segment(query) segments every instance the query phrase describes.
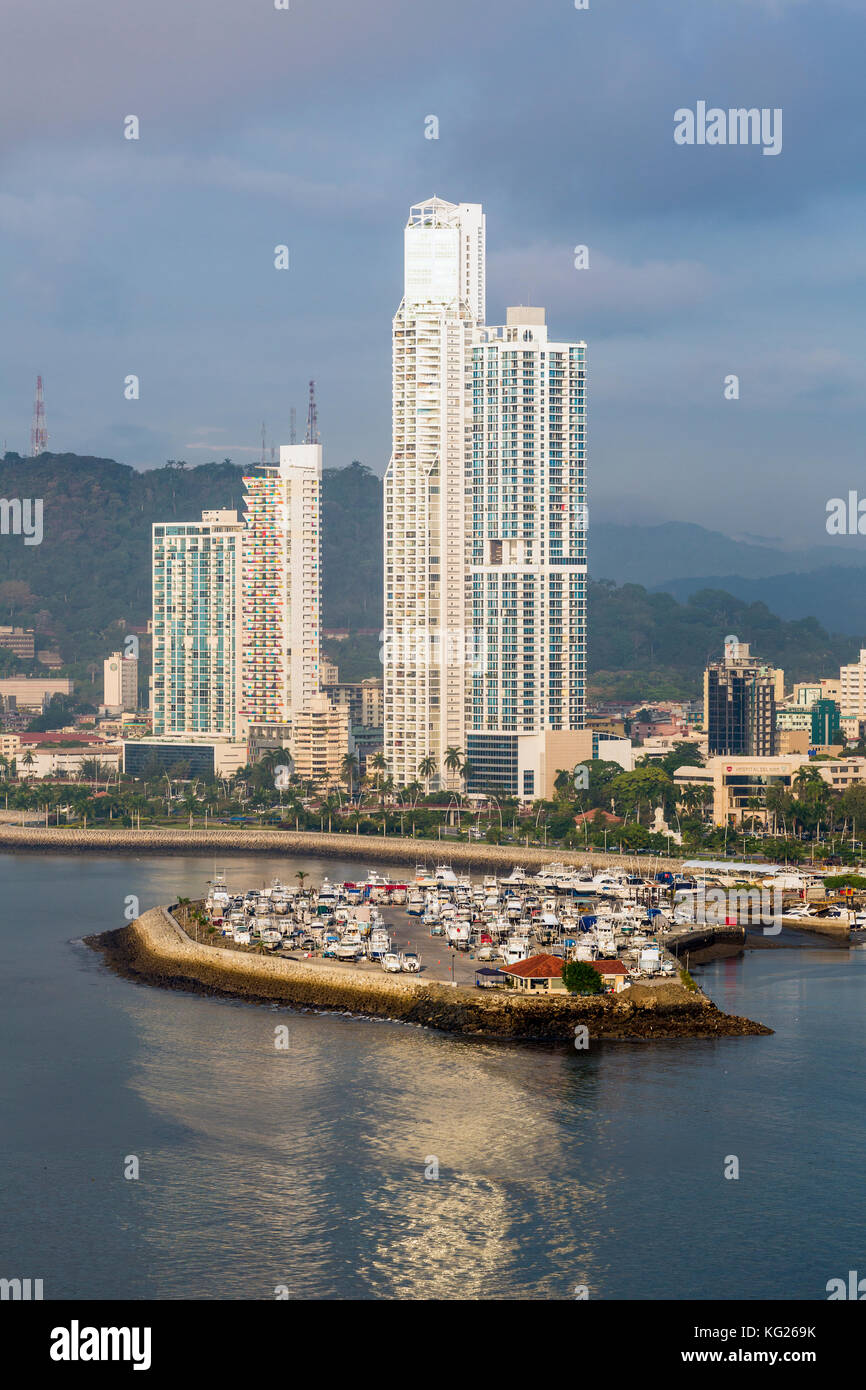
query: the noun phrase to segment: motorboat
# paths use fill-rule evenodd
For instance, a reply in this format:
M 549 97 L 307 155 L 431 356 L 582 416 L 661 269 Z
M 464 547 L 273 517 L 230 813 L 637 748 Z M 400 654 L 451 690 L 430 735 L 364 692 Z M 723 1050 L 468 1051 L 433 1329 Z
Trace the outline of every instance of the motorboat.
M 384 970 L 388 973 L 402 973 L 402 965 L 400 956 L 392 952 L 388 952 L 383 955 L 381 963 Z
M 420 958 L 417 953 L 411 952 L 405 952 L 400 955 L 401 968 L 403 973 L 420 973 Z
M 447 929 L 448 941 L 458 949 L 468 949 L 470 936 L 470 924 L 465 921 L 458 920 L 451 923 Z
M 447 865 L 440 865 L 436 867 L 434 876 L 436 884 L 441 884 L 450 887 L 457 887 L 459 883 L 458 877 L 451 866 Z
M 512 886 L 525 884 L 527 880 L 525 872 L 519 865 L 513 866 L 510 874 L 502 880 L 503 884 L 512 885 Z
M 530 953 L 529 940 L 525 937 L 509 937 L 506 942 L 503 952 L 504 962 L 509 965 L 513 965 L 522 960 L 527 959 Z

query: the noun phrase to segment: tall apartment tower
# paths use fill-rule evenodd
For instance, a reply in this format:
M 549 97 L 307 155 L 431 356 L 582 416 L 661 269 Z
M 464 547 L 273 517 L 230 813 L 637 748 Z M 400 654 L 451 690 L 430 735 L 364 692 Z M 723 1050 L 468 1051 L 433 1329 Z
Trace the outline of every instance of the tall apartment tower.
M 469 791 L 493 789 L 522 798 L 552 796 L 556 772 L 579 762 L 585 742 L 572 736 L 584 728 L 586 665 L 587 513 L 586 500 L 586 343 L 549 341 L 544 308 L 508 307 L 505 326 L 477 329 L 471 353 L 471 416 L 467 436 L 467 498 L 472 497 L 467 523 L 469 553 L 468 606 L 478 659 L 467 675 L 466 751 L 472 770 L 466 784 Z
M 432 784 L 459 787 L 459 775 L 443 766 L 448 747 L 464 749 L 467 627 L 465 606 L 466 546 L 465 433 L 467 425 L 467 373 L 473 329 L 485 319 L 485 218 L 479 204 L 451 204 L 435 197 L 411 208 L 404 235 L 404 295 L 393 321 L 393 411 L 392 452 L 385 476 L 384 696 L 385 758 L 397 784 L 417 779 L 420 762 L 431 755 L 439 772 Z
M 574 737 L 584 727 L 586 640 L 586 344 L 548 341 L 544 309 L 511 308 L 502 327 L 485 327 L 485 219 L 479 205 L 446 203 L 436 198 L 412 208 L 405 232 L 405 292 L 393 326 L 393 449 L 385 480 L 385 585 L 384 684 L 385 759 L 398 784 L 416 779 L 421 761 L 431 755 L 439 772 L 432 784 L 448 788 L 463 785 L 460 774 L 443 766 L 449 746 L 461 749 L 471 765 L 466 787 L 525 797 L 551 795 L 555 772 L 578 761 L 584 744 Z
M 240 690 L 240 627 L 241 561 L 243 528 L 235 511 L 203 511 L 201 522 L 153 524 L 153 734 L 163 736 L 199 734 L 235 740 Z
M 281 446 L 279 465 L 262 466 L 256 474 L 245 478 L 245 523 L 241 612 L 242 673 L 240 711 L 241 733 L 289 741 L 293 714 L 307 707 L 320 690 L 321 562 L 321 497 L 322 449 L 319 444 Z
M 723 660 L 709 665 L 704 674 L 704 717 L 708 738 L 708 755 L 737 756 L 770 757 L 776 753 L 776 705 L 784 698 L 784 672 L 767 663 L 757 662 L 750 654 L 749 645 L 732 635 L 725 638 Z

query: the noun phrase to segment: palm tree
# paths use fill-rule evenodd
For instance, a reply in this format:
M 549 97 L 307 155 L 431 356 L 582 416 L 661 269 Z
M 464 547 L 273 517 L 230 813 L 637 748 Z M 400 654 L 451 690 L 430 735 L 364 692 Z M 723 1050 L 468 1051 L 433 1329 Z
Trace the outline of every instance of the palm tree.
M 303 886 L 304 880 L 308 877 L 308 873 L 300 870 L 296 872 L 295 877 L 298 879 L 301 890 L 303 890 Z
M 354 784 L 356 776 L 359 770 L 359 760 L 356 752 L 347 752 L 344 756 L 341 763 L 341 774 L 346 784 L 349 797 L 352 797 Z
M 320 804 L 320 811 L 323 816 L 327 814 L 328 822 L 328 831 L 330 834 L 332 827 L 332 818 L 341 804 L 339 797 L 333 792 L 329 792 Z
M 437 771 L 437 764 L 435 759 L 432 754 L 427 754 L 420 762 L 418 768 L 419 776 L 424 779 L 425 785 L 425 795 L 429 795 L 429 785 L 430 781 Z
M 406 784 L 404 789 L 409 801 L 411 808 L 415 809 L 422 787 L 421 783 L 416 780 L 413 780 Z
M 446 770 L 456 774 L 460 772 L 463 760 L 463 750 L 452 746 L 446 748 L 443 760 L 443 764 Z

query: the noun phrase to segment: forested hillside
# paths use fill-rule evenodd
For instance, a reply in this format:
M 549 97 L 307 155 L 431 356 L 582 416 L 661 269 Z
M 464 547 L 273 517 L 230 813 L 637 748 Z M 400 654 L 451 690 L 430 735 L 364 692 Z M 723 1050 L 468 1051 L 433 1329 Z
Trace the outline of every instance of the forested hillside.
M 101 659 L 128 625 L 142 625 L 150 615 L 150 551 L 152 522 L 197 519 L 205 508 L 243 508 L 243 468 L 226 459 L 192 468 L 177 462 L 142 473 L 112 460 L 47 454 L 31 460 L 8 453 L 0 464 L 0 498 L 42 498 L 44 539 L 40 545 L 25 545 L 23 536 L 0 536 L 0 622 L 32 625 L 57 644 L 66 661 L 87 664 Z M 323 600 L 325 625 L 355 628 L 376 625 L 382 604 L 381 481 L 358 462 L 343 470 L 325 469 L 323 477 Z
M 45 454 L 34 460 L 8 453 L 0 464 L 0 498 L 42 498 L 44 538 L 41 545 L 26 546 L 22 536 L 0 535 L 0 622 L 36 626 L 40 645 L 57 645 L 74 675 L 95 667 L 129 627 L 143 625 L 150 614 L 150 527 L 154 521 L 196 519 L 205 508 L 242 508 L 243 469 L 228 459 L 192 467 L 173 461 L 161 468 L 141 473 L 112 460 Z M 697 696 L 705 662 L 720 655 L 724 635 L 732 631 L 751 644 L 755 653 L 784 667 L 788 679 L 835 674 L 840 663 L 854 658 L 860 639 L 831 637 L 813 617 L 783 622 L 762 603 L 750 603 L 714 589 L 703 590 L 682 604 L 666 593 L 651 593 L 635 583 L 619 587 L 603 580 L 589 585 L 589 665 L 591 692 L 611 698 Z M 351 629 L 379 627 L 382 611 L 382 481 L 357 461 L 344 470 L 326 469 L 323 478 L 323 626 Z M 380 673 L 377 639 L 359 637 L 343 648 L 344 666 L 353 679 Z M 25 668 L 6 653 L 0 653 L 0 671 Z M 340 643 L 329 648 L 339 662 Z

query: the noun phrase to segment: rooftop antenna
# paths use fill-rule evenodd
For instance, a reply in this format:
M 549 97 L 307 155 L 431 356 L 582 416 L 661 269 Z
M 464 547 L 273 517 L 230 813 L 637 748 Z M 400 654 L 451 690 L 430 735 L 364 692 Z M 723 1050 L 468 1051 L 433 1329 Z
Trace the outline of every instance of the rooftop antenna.
M 290 411 L 290 444 L 295 445 L 297 441 L 296 422 L 296 410 L 293 406 Z
M 317 421 L 317 410 L 315 396 L 315 381 L 310 379 L 309 386 L 309 400 L 306 435 L 304 440 L 305 444 L 319 444 Z
M 265 466 L 267 461 L 266 446 L 266 427 L 265 422 L 262 422 L 261 433 L 262 448 L 261 459 L 261 464 Z
M 31 457 L 36 457 L 47 449 L 48 434 L 45 425 L 45 416 L 42 378 L 40 374 L 37 379 L 31 435 Z

